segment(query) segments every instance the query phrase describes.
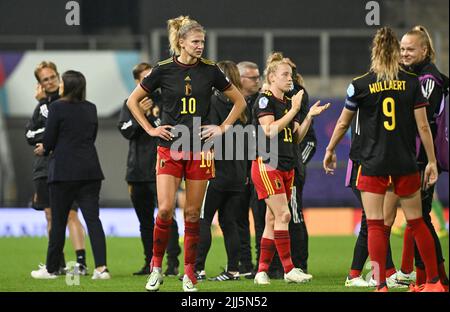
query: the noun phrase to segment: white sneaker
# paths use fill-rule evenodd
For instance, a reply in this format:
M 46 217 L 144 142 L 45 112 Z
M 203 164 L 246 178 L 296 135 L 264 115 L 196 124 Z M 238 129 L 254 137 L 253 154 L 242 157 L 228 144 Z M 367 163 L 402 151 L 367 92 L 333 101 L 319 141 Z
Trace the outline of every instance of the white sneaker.
M 313 276 L 309 274 L 304 273 L 300 268 L 294 268 L 289 272 L 284 274 L 284 280 L 289 283 L 302 283 L 309 282 L 312 278 Z
M 254 278 L 254 284 L 261 285 L 269 285 L 270 283 L 270 279 L 268 275 L 265 271 L 261 271 L 256 274 Z
M 347 277 L 345 283 L 345 287 L 369 287 L 369 283 L 361 276 L 357 276 L 359 277 L 351 278 Z
M 375 287 L 377 286 L 377 282 L 376 281 L 372 276 L 368 283 L 368 287 Z
M 408 286 L 404 284 L 399 283 L 397 279 L 397 273 L 395 273 L 390 276 L 386 278 L 386 284 L 388 288 L 407 288 Z
M 149 291 L 158 291 L 160 286 L 163 282 L 163 278 L 162 273 L 158 270 L 154 268 L 152 272 L 150 274 L 147 281 L 145 288 Z
M 396 273 L 396 279 L 399 284 L 403 284 L 408 285 L 412 283 L 415 283 L 416 279 L 416 272 L 414 271 L 408 274 L 403 273 L 400 269 Z
M 46 268 L 46 265 L 40 264 L 39 265 L 39 269 L 31 272 L 31 276 L 36 279 L 55 279 L 58 277 L 57 275 L 53 273 L 49 273 Z
M 185 274 L 184 273 L 182 285 L 184 293 L 185 292 L 197 292 L 198 290 L 193 283 L 189 277 Z
M 92 279 L 95 280 L 99 279 L 104 280 L 110 279 L 111 277 L 109 273 L 108 269 L 105 269 L 101 272 L 96 269 L 93 272 Z

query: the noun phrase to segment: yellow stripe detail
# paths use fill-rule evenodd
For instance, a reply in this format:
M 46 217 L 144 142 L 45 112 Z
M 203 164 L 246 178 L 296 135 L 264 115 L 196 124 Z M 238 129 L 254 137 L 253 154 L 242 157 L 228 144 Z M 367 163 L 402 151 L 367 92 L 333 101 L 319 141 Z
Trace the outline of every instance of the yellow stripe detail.
M 161 65 L 159 66 L 163 65 L 173 62 L 173 58 L 172 57 L 165 60 L 158 62 L 158 65 Z
M 215 65 L 215 62 L 211 60 L 203 58 L 199 59 L 202 60 L 200 61 L 208 65 Z
M 263 182 L 268 193 L 268 195 L 274 195 L 275 193 L 275 192 L 268 176 L 266 169 L 261 157 L 258 158 L 259 168 L 260 174 Z
M 410 75 L 417 77 L 418 75 L 414 73 L 408 71 L 402 68 L 400 68 L 400 71 L 402 71 Z
M 362 167 L 363 166 L 359 165 L 357 175 L 356 182 L 356 186 L 358 186 L 359 178 L 361 173 L 361 169 Z
M 212 166 L 211 164 L 212 168 L 212 177 L 215 178 L 215 156 L 214 151 L 211 151 L 211 152 L 212 157 L 211 155 Z
M 353 78 L 352 81 L 354 81 L 364 77 L 368 75 L 370 72 L 368 72 L 360 76 Z

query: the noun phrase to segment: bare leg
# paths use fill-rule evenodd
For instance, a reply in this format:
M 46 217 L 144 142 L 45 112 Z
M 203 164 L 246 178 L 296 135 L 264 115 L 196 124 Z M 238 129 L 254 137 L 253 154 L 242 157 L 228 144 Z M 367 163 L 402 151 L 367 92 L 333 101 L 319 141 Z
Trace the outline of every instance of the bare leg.
M 72 245 L 75 251 L 85 249 L 85 232 L 83 227 L 78 217 L 78 213 L 74 210 L 70 210 L 68 220 L 69 236 L 72 242 Z

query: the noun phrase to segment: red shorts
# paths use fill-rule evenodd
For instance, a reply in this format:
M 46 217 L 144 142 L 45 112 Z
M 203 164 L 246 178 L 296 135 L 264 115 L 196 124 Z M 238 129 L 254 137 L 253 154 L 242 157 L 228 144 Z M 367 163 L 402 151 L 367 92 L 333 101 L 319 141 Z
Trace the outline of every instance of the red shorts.
M 168 149 L 170 148 L 158 146 L 157 149 L 157 158 L 156 171 L 157 175 L 164 174 L 170 175 L 179 178 L 183 178 L 191 180 L 207 180 L 215 177 L 214 157 L 214 153 L 211 151 L 200 152 L 196 155 L 199 159 L 195 161 L 193 152 L 179 152 Z
M 294 170 L 286 171 L 282 171 L 274 169 L 270 167 L 263 163 L 262 158 L 257 159 L 252 161 L 251 175 L 254 186 L 256 191 L 258 195 L 259 200 L 267 198 L 271 195 L 280 194 L 286 194 L 287 199 L 289 203 L 291 197 L 294 180 Z
M 408 196 L 413 194 L 419 190 L 421 186 L 421 180 L 419 172 L 410 175 L 398 176 L 365 176 L 361 174 L 359 169 L 356 185 L 359 190 L 379 194 L 385 194 L 388 188 L 392 185 L 394 188 L 394 193 L 399 196 L 402 197 Z

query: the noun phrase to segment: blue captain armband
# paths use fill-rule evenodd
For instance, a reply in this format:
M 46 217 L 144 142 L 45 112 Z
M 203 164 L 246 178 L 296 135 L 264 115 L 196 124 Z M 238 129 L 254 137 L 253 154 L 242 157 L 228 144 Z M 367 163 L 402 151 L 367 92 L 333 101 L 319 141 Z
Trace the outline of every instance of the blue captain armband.
M 346 97 L 345 104 L 345 108 L 346 108 L 352 111 L 357 111 L 358 107 L 358 105 L 354 102 L 353 102 L 347 98 Z

